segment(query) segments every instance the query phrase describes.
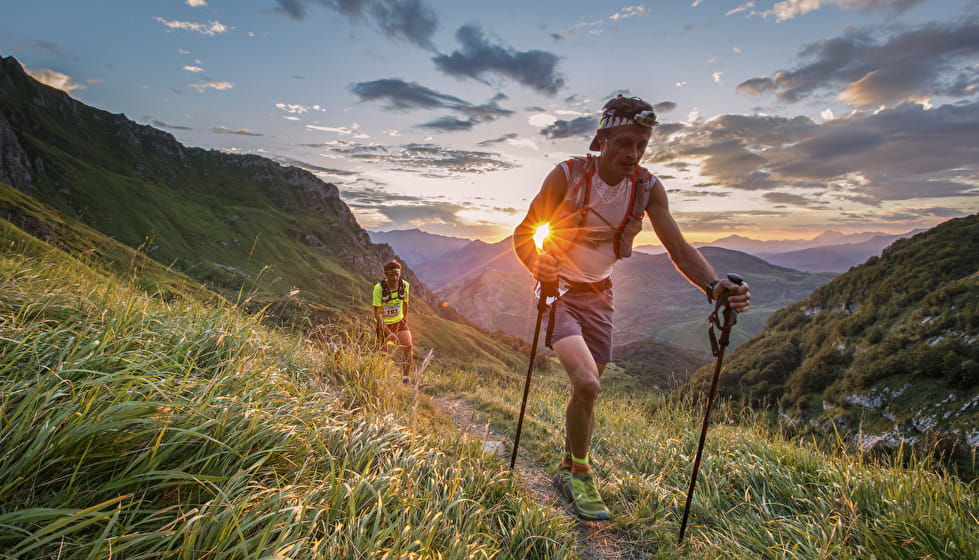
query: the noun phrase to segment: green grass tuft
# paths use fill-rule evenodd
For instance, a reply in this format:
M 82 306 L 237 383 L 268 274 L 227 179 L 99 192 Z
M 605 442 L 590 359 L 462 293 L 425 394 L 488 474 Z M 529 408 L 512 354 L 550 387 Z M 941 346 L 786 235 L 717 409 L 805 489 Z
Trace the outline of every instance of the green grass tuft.
M 352 339 L 341 345 L 319 344 L 272 330 L 228 307 L 212 308 L 191 300 L 160 301 L 86 267 L 53 250 L 25 256 L 26 241 L 7 238 L 0 259 L 0 555 L 3 559 L 66 558 L 443 558 L 554 558 L 570 556 L 574 537 L 563 520 L 534 508 L 500 461 L 485 457 L 479 445 L 452 435 L 444 425 L 436 436 L 410 430 L 405 414 L 395 414 L 411 396 L 401 386 L 392 365 Z

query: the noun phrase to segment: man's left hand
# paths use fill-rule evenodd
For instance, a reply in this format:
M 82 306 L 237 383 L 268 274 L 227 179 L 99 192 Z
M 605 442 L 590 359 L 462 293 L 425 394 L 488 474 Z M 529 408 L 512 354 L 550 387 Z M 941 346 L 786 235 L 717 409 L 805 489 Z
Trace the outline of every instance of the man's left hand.
M 714 286 L 713 295 L 715 299 L 722 294 L 727 293 L 727 297 L 728 305 L 738 313 L 742 313 L 748 310 L 750 305 L 750 292 L 748 282 L 742 282 L 740 285 L 726 278 L 722 279 Z

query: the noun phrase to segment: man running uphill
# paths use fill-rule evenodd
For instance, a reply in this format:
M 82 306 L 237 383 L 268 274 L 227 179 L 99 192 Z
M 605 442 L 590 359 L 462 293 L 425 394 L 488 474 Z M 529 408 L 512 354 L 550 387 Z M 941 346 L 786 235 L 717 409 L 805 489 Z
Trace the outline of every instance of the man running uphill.
M 412 346 L 412 336 L 407 324 L 409 293 L 409 283 L 401 278 L 401 265 L 395 260 L 391 260 L 384 265 L 384 272 L 385 278 L 374 286 L 373 293 L 373 306 L 380 342 L 385 345 L 389 342 L 399 345 L 402 351 L 401 367 L 403 383 L 410 383 L 410 374 L 413 363 Z
M 632 255 L 632 241 L 642 228 L 643 214 L 648 215 L 655 232 L 679 271 L 694 285 L 706 292 L 709 301 L 727 291 L 731 308 L 742 313 L 748 309 L 750 296 L 747 283 L 740 285 L 719 277 L 697 249 L 685 241 L 669 210 L 666 192 L 660 181 L 639 165 L 657 121 L 652 106 L 640 99 L 619 96 L 605 104 L 597 133 L 588 149 L 600 152 L 598 157 L 571 158 L 551 170 L 513 236 L 516 255 L 541 283 L 559 282 L 561 296 L 550 306 L 546 344 L 553 349 L 569 377 L 571 394 L 566 413 L 565 455 L 554 481 L 571 502 L 580 517 L 591 520 L 609 520 L 610 514 L 600 495 L 589 462 L 595 406 L 605 365 L 611 360 L 613 297 L 610 274 L 616 260 Z M 550 224 L 550 238 L 539 255 L 532 240 L 536 229 L 540 224 Z

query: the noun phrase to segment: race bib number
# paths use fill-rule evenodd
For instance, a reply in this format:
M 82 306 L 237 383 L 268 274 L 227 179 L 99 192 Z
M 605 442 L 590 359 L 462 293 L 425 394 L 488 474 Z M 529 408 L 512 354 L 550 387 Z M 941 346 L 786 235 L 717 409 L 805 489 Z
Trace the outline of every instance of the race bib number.
M 384 306 L 384 315 L 387 317 L 394 317 L 398 316 L 401 310 L 400 304 L 396 305 Z

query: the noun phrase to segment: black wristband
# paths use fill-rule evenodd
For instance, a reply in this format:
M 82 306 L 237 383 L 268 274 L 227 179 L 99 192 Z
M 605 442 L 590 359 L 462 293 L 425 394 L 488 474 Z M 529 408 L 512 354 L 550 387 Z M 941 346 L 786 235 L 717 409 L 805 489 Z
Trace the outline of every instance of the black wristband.
M 708 303 L 713 303 L 714 301 L 713 295 L 713 291 L 716 286 L 721 280 L 716 279 L 706 284 L 706 294 Z

